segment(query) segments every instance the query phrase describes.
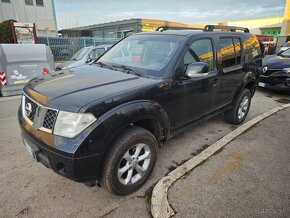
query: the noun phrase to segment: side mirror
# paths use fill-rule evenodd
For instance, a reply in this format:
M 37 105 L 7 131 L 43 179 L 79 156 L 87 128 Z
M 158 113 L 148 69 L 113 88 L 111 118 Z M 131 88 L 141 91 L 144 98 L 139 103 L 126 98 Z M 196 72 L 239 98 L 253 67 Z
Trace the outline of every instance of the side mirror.
M 189 77 L 190 78 L 200 77 L 208 75 L 209 71 L 209 65 L 207 63 L 201 62 L 194 62 L 196 63 L 192 63 L 188 65 L 186 70 L 185 75 Z
M 92 60 L 93 59 L 89 58 L 86 60 L 86 63 L 90 63 Z

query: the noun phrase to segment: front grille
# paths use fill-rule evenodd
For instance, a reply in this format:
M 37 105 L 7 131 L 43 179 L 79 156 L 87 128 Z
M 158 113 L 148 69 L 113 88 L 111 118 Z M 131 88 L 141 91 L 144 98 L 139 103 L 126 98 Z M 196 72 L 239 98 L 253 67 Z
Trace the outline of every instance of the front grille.
M 51 130 L 53 129 L 55 121 L 56 121 L 57 113 L 57 111 L 56 110 L 48 109 L 45 116 L 43 124 L 43 127 Z
M 30 120 L 30 125 L 33 125 L 35 128 L 40 129 L 47 132 L 52 133 L 53 127 L 54 127 L 58 112 L 58 110 L 52 109 L 41 105 L 35 102 L 31 99 L 25 95 L 24 95 L 22 99 L 22 113 L 24 117 L 27 121 L 28 123 Z
M 38 105 L 34 102 L 30 100 L 30 99 L 26 97 L 25 100 L 25 115 L 33 122 L 35 117 L 36 111 L 37 113 Z M 29 108 L 30 106 L 29 107 L 26 105 L 31 105 L 31 108 Z
M 275 72 L 282 71 L 278 69 L 268 69 L 267 71 L 262 74 L 262 75 L 267 76 L 269 76 Z

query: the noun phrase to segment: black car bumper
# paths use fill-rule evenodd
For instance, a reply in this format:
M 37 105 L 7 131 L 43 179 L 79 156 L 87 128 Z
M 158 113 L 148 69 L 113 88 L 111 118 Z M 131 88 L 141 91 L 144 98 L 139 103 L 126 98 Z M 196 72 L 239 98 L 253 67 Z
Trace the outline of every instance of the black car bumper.
M 75 157 L 74 153 L 71 153 L 57 145 L 53 147 L 43 142 L 34 136 L 29 129 L 29 126 L 21 116 L 19 116 L 19 122 L 22 135 L 23 142 L 26 148 L 36 161 L 41 163 L 45 166 L 51 169 L 58 174 L 75 181 L 80 182 L 90 182 L 98 180 L 102 162 L 103 158 L 103 153 L 99 154 L 94 154 L 86 156 Z M 45 139 L 48 136 L 43 135 Z M 47 132 L 42 134 L 48 134 Z M 72 146 L 71 144 L 67 146 Z
M 290 91 L 290 73 L 287 73 L 280 71 L 276 72 L 275 72 L 270 75 L 266 76 L 267 75 L 261 75 L 260 77 L 259 86 L 263 87 L 268 88 L 279 91 Z

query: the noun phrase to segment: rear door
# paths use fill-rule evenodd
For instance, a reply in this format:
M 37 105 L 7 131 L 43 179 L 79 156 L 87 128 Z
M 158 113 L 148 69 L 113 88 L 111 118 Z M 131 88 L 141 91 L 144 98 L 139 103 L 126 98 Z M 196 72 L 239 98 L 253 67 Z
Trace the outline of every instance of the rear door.
M 215 104 L 219 106 L 223 106 L 231 102 L 235 93 L 235 92 L 240 85 L 243 72 L 243 66 L 244 62 L 243 58 L 243 53 L 242 42 L 241 37 L 237 36 L 220 36 L 218 40 L 219 48 L 219 64 L 220 84 L 220 88 L 216 91 L 218 92 L 215 100 Z

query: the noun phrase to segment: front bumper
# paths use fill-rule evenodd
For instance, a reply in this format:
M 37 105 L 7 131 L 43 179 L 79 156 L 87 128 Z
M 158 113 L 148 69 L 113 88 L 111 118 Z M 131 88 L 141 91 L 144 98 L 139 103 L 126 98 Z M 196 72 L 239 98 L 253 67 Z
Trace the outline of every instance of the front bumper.
M 279 91 L 290 91 L 290 74 L 280 71 L 278 71 L 271 74 L 272 75 L 267 75 L 267 76 L 262 74 L 260 77 L 259 86 L 261 86 L 267 88 L 268 88 Z
M 69 151 L 66 147 L 72 147 L 74 142 L 74 146 L 78 147 L 77 142 L 70 141 L 72 144 L 58 146 L 59 143 L 65 141 L 59 139 L 48 133 L 39 133 L 40 131 L 39 129 L 37 134 L 43 134 L 39 137 L 35 137 L 36 133 L 32 129 L 21 116 L 20 111 L 18 114 L 18 118 L 22 135 L 22 138 L 25 146 L 33 156 L 36 161 L 41 163 L 45 166 L 51 169 L 58 174 L 75 181 L 80 182 L 89 182 L 98 180 L 101 167 L 103 159 L 104 153 L 92 154 L 85 156 L 76 156 L 74 151 Z M 48 145 L 48 143 L 44 143 L 45 139 L 48 141 L 53 141 L 54 146 Z M 83 143 L 78 146 L 84 146 Z

